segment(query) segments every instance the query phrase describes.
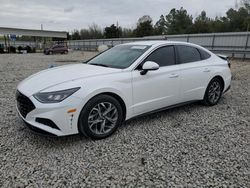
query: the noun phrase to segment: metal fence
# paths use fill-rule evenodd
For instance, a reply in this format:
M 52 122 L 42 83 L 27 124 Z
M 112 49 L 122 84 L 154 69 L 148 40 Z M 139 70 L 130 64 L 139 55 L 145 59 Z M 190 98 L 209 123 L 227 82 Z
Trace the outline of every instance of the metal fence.
M 93 51 L 97 50 L 98 46 L 103 44 L 112 47 L 116 45 L 131 42 L 137 41 L 154 40 L 162 40 L 181 41 L 194 43 L 202 46 L 216 53 L 219 53 L 231 56 L 231 57 L 244 58 L 250 58 L 250 32 L 236 32 L 234 33 L 219 33 L 197 34 L 171 35 L 153 36 L 141 38 L 129 38 L 107 39 L 103 39 L 81 40 L 71 40 L 67 41 L 68 47 L 74 50 L 82 50 Z M 12 41 L 10 45 L 12 45 L 16 47 L 21 46 L 25 46 L 27 45 L 38 48 L 42 46 L 41 43 L 30 42 L 18 41 Z M 0 43 L 4 43 L 2 40 Z M 49 44 L 45 45 L 48 46 Z
M 103 39 L 81 40 L 72 40 L 68 41 L 68 47 L 77 50 L 84 50 L 93 51 L 97 50 L 98 46 L 103 44 L 111 47 L 120 44 L 137 41 L 154 40 L 161 40 L 178 41 L 189 42 L 197 44 L 202 46 L 214 52 L 229 55 L 230 57 L 243 58 L 250 58 L 250 42 L 249 38 L 250 36 L 250 32 L 236 32 L 234 33 L 219 33 L 199 34 L 195 34 L 173 35 L 169 35 L 155 36 L 140 38 L 129 38 L 107 39 Z

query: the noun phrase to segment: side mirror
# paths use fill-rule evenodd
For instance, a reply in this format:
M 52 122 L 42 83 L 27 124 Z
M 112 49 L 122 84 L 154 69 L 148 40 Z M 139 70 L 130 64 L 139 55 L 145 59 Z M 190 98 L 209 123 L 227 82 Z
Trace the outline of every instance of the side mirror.
M 159 65 L 156 63 L 152 61 L 146 61 L 143 65 L 142 67 L 142 71 L 140 73 L 141 75 L 145 75 L 148 71 L 152 71 L 157 70 L 159 69 Z

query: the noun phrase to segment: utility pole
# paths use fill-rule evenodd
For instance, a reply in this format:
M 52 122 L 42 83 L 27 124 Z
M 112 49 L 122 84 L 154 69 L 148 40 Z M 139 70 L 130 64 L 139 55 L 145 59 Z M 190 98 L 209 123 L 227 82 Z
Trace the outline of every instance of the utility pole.
M 7 42 L 6 35 L 4 35 L 5 47 L 6 53 L 8 49 L 7 46 Z
M 120 39 L 119 31 L 119 27 L 118 20 L 116 24 L 118 34 L 117 32 L 118 39 L 119 37 Z
M 235 0 L 235 7 L 238 11 L 239 5 L 238 0 Z

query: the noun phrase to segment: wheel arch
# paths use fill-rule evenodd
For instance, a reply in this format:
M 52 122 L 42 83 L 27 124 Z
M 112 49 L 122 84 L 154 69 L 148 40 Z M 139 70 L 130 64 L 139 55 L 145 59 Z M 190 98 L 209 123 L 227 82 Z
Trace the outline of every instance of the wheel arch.
M 203 99 L 204 99 L 206 92 L 210 83 L 213 79 L 217 78 L 221 81 L 223 88 L 222 92 L 223 90 L 224 92 L 225 86 L 225 82 L 222 76 L 217 74 L 218 75 L 213 76 L 209 81 L 207 84 L 203 97 Z
M 101 95 L 108 95 L 114 97 L 120 104 L 122 108 L 123 114 L 123 122 L 126 118 L 127 111 L 126 106 L 126 105 L 124 101 L 119 95 L 112 92 L 106 92 L 98 94 Z
M 127 109 L 126 104 L 124 100 L 121 96 L 114 92 L 110 91 L 105 91 L 98 93 L 90 97 L 87 101 L 84 106 L 92 99 L 98 96 L 103 95 L 108 95 L 116 99 L 120 104 L 122 108 L 123 116 L 123 122 L 126 118 L 127 113 Z

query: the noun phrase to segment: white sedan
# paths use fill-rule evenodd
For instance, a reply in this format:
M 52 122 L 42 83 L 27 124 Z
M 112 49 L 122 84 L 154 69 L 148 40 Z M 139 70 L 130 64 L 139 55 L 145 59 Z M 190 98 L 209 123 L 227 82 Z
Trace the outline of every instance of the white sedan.
M 164 41 L 146 41 L 119 45 L 108 50 L 91 59 L 87 63 L 61 66 L 42 71 L 27 78 L 18 85 L 16 94 L 17 108 L 20 115 L 30 128 L 38 132 L 60 136 L 81 133 L 93 139 L 101 139 L 110 136 L 124 121 L 137 116 L 158 111 L 196 101 L 202 101 L 204 105 L 211 106 L 217 104 L 223 93 L 230 89 L 231 77 L 230 65 L 228 61 L 197 45 L 189 43 Z

